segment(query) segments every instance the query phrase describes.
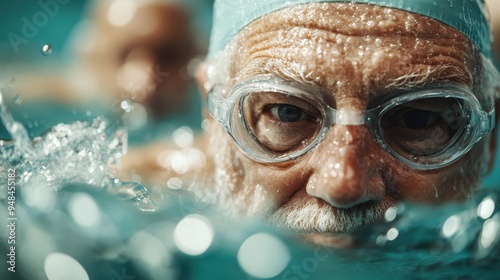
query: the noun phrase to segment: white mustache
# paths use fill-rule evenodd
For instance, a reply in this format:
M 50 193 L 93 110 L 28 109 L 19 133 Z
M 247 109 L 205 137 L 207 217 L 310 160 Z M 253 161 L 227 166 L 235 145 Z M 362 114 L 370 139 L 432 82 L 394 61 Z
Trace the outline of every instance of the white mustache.
M 293 203 L 288 203 L 284 205 L 276 211 L 268 218 L 268 222 L 275 227 L 302 232 L 310 233 L 337 232 L 347 232 L 352 231 L 364 225 L 374 223 L 382 219 L 387 209 L 395 205 L 395 201 L 385 200 L 369 202 L 350 208 L 343 209 L 334 207 L 323 201 L 312 197 L 308 197 L 293 201 Z

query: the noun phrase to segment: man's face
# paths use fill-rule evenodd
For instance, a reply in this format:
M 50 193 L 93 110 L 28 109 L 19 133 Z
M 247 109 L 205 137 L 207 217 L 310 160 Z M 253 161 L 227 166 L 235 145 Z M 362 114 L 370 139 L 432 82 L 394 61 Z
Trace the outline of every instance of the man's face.
M 364 111 L 369 103 L 386 95 L 392 90 L 403 87 L 418 86 L 433 83 L 453 83 L 473 90 L 474 60 L 472 47 L 461 33 L 438 22 L 402 11 L 361 4 L 328 4 L 301 5 L 273 13 L 255 21 L 240 33 L 236 47 L 237 51 L 231 63 L 231 87 L 250 77 L 266 74 L 319 87 L 328 94 L 329 105 L 338 110 Z M 244 155 L 217 122 L 212 122 L 210 146 L 215 159 L 217 183 L 230 210 L 250 215 L 263 214 L 278 225 L 311 232 L 346 231 L 379 219 L 389 207 L 400 201 L 411 201 L 431 204 L 467 198 L 478 188 L 481 176 L 489 162 L 489 137 L 483 138 L 474 148 L 458 161 L 446 167 L 428 171 L 414 170 L 388 153 L 377 144 L 365 125 L 333 125 L 321 143 L 297 160 L 274 164 L 259 163 Z
M 190 59 L 194 56 L 195 52 L 190 30 L 189 17 L 183 9 L 174 5 L 152 4 L 141 4 L 141 1 L 114 1 L 109 5 L 105 4 L 100 6 L 93 21 L 92 32 L 89 39 L 85 62 L 89 65 L 90 71 L 97 80 L 100 89 L 105 90 L 119 100 L 129 99 L 139 103 L 146 107 L 153 117 L 161 118 L 169 112 L 182 109 L 187 95 L 188 77 L 185 67 Z

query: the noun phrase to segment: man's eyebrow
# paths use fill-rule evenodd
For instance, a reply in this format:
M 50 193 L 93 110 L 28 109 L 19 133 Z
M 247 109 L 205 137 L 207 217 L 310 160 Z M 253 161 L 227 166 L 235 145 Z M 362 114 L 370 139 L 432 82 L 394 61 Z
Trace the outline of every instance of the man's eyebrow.
M 400 88 L 414 88 L 423 87 L 429 84 L 436 83 L 443 83 L 450 82 L 463 84 L 472 87 L 473 75 L 461 67 L 450 64 L 443 64 L 441 65 L 436 65 L 417 68 L 410 67 L 405 74 L 392 78 L 387 79 L 384 83 L 383 88 L 378 90 L 390 91 Z
M 424 87 L 430 84 L 439 83 L 451 83 L 464 85 L 472 89 L 473 81 L 473 75 L 469 70 L 467 66 L 460 62 L 453 59 L 441 64 L 432 64 L 424 63 L 410 64 L 399 68 L 399 70 L 387 72 L 382 69 L 375 69 L 369 75 L 370 84 L 364 90 L 370 92 L 369 97 L 370 99 L 401 88 L 413 88 Z M 300 63 L 290 62 L 290 65 L 286 65 L 280 59 L 270 59 L 266 57 L 253 58 L 251 65 L 245 65 L 251 69 L 247 74 L 270 74 L 282 79 L 290 81 L 320 89 L 320 92 L 334 90 L 335 85 L 327 85 L 326 82 L 313 71 L 309 72 L 305 72 Z M 334 96 L 326 94 L 322 97 L 330 103 L 335 104 Z M 382 64 L 381 67 L 386 67 Z
M 270 74 L 280 79 L 295 82 L 302 85 L 309 87 L 322 97 L 322 99 L 330 105 L 336 104 L 334 98 L 331 94 L 326 94 L 326 86 L 320 79 L 316 77 L 313 71 L 307 73 L 303 72 L 299 63 L 292 63 L 291 67 L 288 67 L 283 63 L 279 60 L 272 60 L 266 61 L 262 60 L 257 64 L 260 64 L 262 69 L 267 73 L 265 74 Z
M 263 69 L 268 73 L 284 79 L 296 82 L 301 84 L 319 87 L 323 86 L 317 80 L 313 78 L 314 74 L 313 72 L 305 73 L 296 68 L 300 68 L 300 63 L 294 63 L 289 67 L 285 66 L 281 61 L 277 60 L 271 60 L 266 62 L 262 61 L 263 65 Z

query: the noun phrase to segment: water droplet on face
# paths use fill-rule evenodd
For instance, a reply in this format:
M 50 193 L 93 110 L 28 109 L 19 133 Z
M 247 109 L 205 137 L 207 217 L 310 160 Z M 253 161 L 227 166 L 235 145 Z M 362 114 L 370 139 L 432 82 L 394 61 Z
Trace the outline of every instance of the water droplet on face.
M 308 143 L 308 141 L 307 140 L 303 140 L 301 143 L 303 147 L 306 147 Z
M 46 44 L 42 47 L 41 51 L 43 55 L 47 56 L 51 54 L 52 53 L 52 49 L 51 45 Z

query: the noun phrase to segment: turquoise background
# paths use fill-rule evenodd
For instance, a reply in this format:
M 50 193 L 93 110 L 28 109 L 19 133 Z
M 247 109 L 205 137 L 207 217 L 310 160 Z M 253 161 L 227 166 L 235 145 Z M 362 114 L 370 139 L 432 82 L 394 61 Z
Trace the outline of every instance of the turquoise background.
M 2 20 L 0 27 L 0 59 L 1 63 L 24 62 L 37 63 L 57 60 L 62 63 L 62 54 L 69 35 L 84 13 L 87 0 L 58 0 L 62 3 L 67 2 L 66 4 L 60 4 L 55 0 L 51 0 L 58 3 L 59 10 L 53 17 L 49 16 L 46 24 L 39 27 L 35 26 L 38 30 L 32 38 L 26 38 L 28 43 L 19 45 L 16 51 L 8 36 L 11 33 L 24 37 L 22 30 L 24 23 L 22 18 L 25 18 L 33 24 L 33 18 L 36 14 L 41 12 L 47 14 L 38 3 L 38 0 L 9 0 L 3 1 L 0 5 L 0 17 Z M 50 57 L 41 56 L 41 46 L 48 43 L 52 46 L 53 52 Z M 51 1 L 49 0 L 40 0 L 44 3 Z M 44 19 L 40 17 L 40 20 Z

